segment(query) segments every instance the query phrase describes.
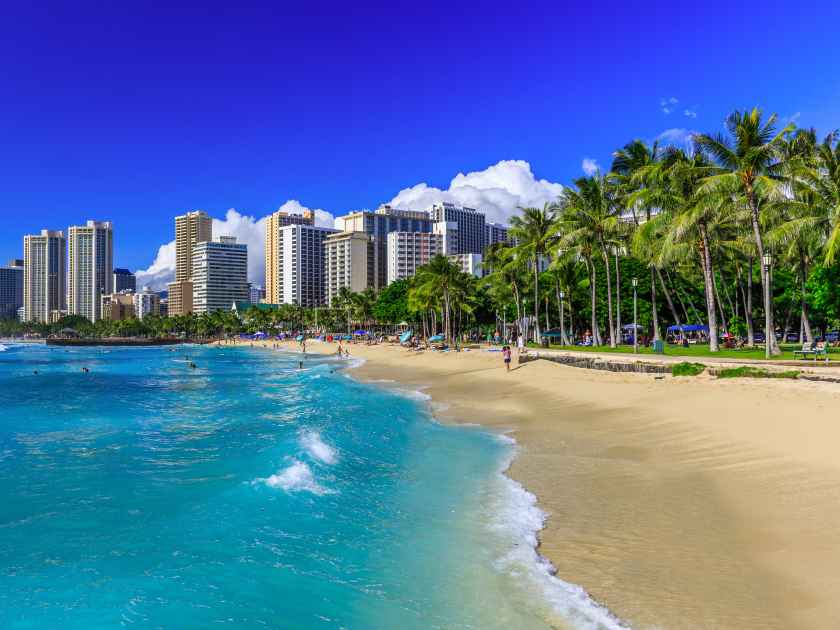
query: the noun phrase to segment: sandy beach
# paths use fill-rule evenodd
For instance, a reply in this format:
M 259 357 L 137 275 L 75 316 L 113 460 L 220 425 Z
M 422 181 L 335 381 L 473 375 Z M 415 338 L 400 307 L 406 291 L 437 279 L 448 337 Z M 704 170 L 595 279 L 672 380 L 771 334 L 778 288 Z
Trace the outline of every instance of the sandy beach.
M 544 361 L 527 362 L 506 373 L 499 353 L 476 351 L 457 353 L 410 352 L 397 347 L 350 345 L 351 356 L 367 361 L 352 374 L 363 381 L 393 381 L 423 390 L 432 397 L 436 417 L 444 421 L 477 423 L 510 433 L 519 443 L 519 453 L 508 473 L 536 495 L 548 518 L 541 540 L 541 553 L 552 561 L 560 577 L 581 586 L 633 628 L 701 628 L 840 628 L 840 460 L 837 456 L 840 385 L 795 381 L 659 377 L 632 373 L 620 374 L 567 367 Z M 335 353 L 335 344 L 308 343 L 307 352 Z

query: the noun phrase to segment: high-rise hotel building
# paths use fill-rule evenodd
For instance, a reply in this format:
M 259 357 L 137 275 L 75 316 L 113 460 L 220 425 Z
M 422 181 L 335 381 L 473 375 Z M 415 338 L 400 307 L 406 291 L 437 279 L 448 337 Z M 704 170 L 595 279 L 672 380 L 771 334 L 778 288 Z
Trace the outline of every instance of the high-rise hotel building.
M 8 266 L 0 267 L 0 319 L 15 319 L 19 308 L 23 305 L 23 289 L 24 267 L 23 260 L 17 259 L 9 262 Z
M 212 241 L 212 220 L 204 211 L 194 211 L 175 218 L 176 240 L 176 265 L 175 282 L 168 284 L 168 314 L 171 316 L 187 314 L 193 312 L 193 298 L 192 271 L 193 249 L 198 242 Z
M 49 323 L 66 310 L 66 265 L 67 243 L 63 231 L 42 230 L 40 235 L 24 235 L 24 274 L 23 295 L 24 321 Z
M 366 211 L 357 211 L 337 219 L 335 226 L 344 232 L 363 232 L 372 236 L 374 245 L 377 249 L 376 256 L 377 269 L 373 287 L 378 289 L 383 287 L 388 283 L 387 244 L 388 234 L 395 232 L 409 232 L 430 233 L 432 229 L 432 222 L 428 212 L 420 211 L 396 209 L 384 204 L 374 212 Z
M 274 304 L 284 303 L 310 307 L 323 305 L 325 301 L 325 289 L 324 240 L 338 230 L 310 225 L 293 224 L 278 228 L 271 254 L 266 256 L 267 302 Z M 267 229 L 273 230 L 272 226 L 268 224 Z
M 67 247 L 68 255 L 67 293 L 67 307 L 69 314 L 82 316 L 94 323 L 101 318 L 102 296 L 113 293 L 113 228 L 111 222 L 87 221 L 85 226 L 70 226 L 68 233 Z
M 507 243 L 509 239 L 508 232 L 509 228 L 507 226 L 497 223 L 486 223 L 485 228 L 485 248 L 493 244 L 501 242 L 503 243 Z
M 342 232 L 329 235 L 324 241 L 324 260 L 326 275 L 326 302 L 330 307 L 343 286 L 353 292 L 360 292 L 376 286 L 376 278 L 378 266 L 378 249 L 373 236 L 365 232 Z
M 280 303 L 280 280 L 277 263 L 280 249 L 280 228 L 292 225 L 314 225 L 314 212 L 308 209 L 301 214 L 292 214 L 278 210 L 266 218 L 265 244 L 265 271 L 266 275 L 265 282 L 266 302 L 274 304 Z
M 444 254 L 444 238 L 442 234 L 415 232 L 392 232 L 387 235 L 387 280 L 388 284 L 398 280 L 414 276 L 418 268 L 429 263 L 433 256 Z
M 429 215 L 434 223 L 455 223 L 458 235 L 457 244 L 457 251 L 446 252 L 452 255 L 466 253 L 482 254 L 485 246 L 485 234 L 486 226 L 485 215 L 472 208 L 464 207 L 447 202 L 434 204 L 429 211 Z
M 193 248 L 192 260 L 193 312 L 197 314 L 210 313 L 222 310 L 230 310 L 234 302 L 249 300 L 249 285 L 247 277 L 248 265 L 247 245 L 237 243 L 235 237 L 221 236 L 218 241 L 206 241 L 197 243 Z

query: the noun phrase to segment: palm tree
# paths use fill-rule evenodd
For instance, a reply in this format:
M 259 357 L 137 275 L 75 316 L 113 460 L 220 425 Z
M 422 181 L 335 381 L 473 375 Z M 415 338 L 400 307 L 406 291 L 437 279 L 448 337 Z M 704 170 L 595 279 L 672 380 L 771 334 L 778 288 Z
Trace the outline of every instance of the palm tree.
M 598 329 L 596 309 L 597 305 L 595 256 L 600 255 L 604 263 L 607 290 L 609 338 L 611 347 L 616 347 L 616 337 L 613 316 L 611 278 L 609 252 L 618 242 L 618 237 L 621 232 L 621 221 L 613 190 L 604 176 L 597 174 L 595 176 L 579 178 L 574 183 L 574 187 L 565 188 L 561 196 L 560 207 L 562 211 L 558 226 L 560 237 L 558 242 L 560 249 L 575 249 L 585 261 L 590 277 L 590 290 L 592 314 L 592 333 L 596 344 L 602 343 Z
M 784 163 L 780 156 L 785 135 L 795 129 L 791 123 L 780 131 L 776 131 L 777 116 L 773 114 L 764 119 L 761 110 L 756 108 L 748 112 L 735 111 L 727 118 L 726 127 L 729 135 L 717 134 L 713 136 L 702 134 L 693 137 L 696 146 L 710 157 L 720 168 L 720 172 L 707 178 L 702 187 L 702 193 L 709 197 L 711 204 L 737 202 L 738 197 L 743 199 L 749 213 L 752 230 L 759 259 L 764 260 L 765 248 L 762 220 L 769 206 L 782 198 L 782 189 L 780 181 L 784 173 Z M 766 319 L 765 332 L 770 355 L 780 355 L 781 351 L 776 341 L 772 298 L 772 277 L 763 264 L 761 275 Z
M 348 287 L 344 286 L 339 289 L 339 290 L 336 296 L 333 300 L 333 305 L 337 308 L 344 310 L 346 317 L 347 334 L 350 334 L 351 330 L 351 314 L 353 310 L 354 302 L 354 294 Z
M 696 251 L 702 271 L 707 309 L 710 351 L 715 352 L 719 351 L 714 274 L 713 240 L 716 236 L 721 208 L 710 203 L 707 198 L 698 196 L 698 189 L 705 177 L 709 177 L 711 166 L 702 154 L 689 155 L 678 149 L 669 149 L 659 164 L 648 173 L 647 187 L 638 193 L 645 202 L 655 204 L 660 210 L 654 218 L 640 226 L 634 240 L 635 250 L 648 249 L 656 241 L 656 262 L 661 265 L 688 259 Z
M 452 317 L 453 307 L 457 300 L 468 293 L 469 276 L 445 256 L 437 255 L 431 259 L 429 263 L 421 267 L 417 270 L 415 287 L 411 291 L 417 291 L 421 294 L 432 295 L 436 293 L 440 296 L 444 334 L 446 340 L 452 342 L 454 329 Z
M 624 202 L 624 206 L 631 212 L 635 227 L 650 220 L 658 207 L 647 198 L 635 194 L 649 185 L 648 178 L 655 174 L 663 153 L 656 141 L 650 146 L 640 140 L 634 140 L 613 153 L 610 177 L 616 186 L 619 198 Z M 656 267 L 648 256 L 648 264 L 650 273 L 651 307 L 654 340 L 660 339 L 659 321 L 657 308 Z
M 545 203 L 543 208 L 539 209 L 531 207 L 522 209 L 522 216 L 515 216 L 511 218 L 511 236 L 519 242 L 517 248 L 531 263 L 534 282 L 534 341 L 539 344 L 540 338 L 539 311 L 540 302 L 539 297 L 539 280 L 541 263 L 558 239 L 555 207 Z

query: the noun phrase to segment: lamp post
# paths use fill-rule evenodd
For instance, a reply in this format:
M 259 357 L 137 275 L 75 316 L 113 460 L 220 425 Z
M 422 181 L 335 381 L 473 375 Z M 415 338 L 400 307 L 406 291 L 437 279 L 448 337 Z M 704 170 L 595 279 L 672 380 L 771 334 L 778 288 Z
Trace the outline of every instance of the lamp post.
M 775 331 L 770 330 L 771 325 L 770 296 L 770 272 L 773 262 L 772 256 L 769 252 L 765 252 L 762 259 L 765 277 L 764 287 L 765 293 L 764 297 L 765 309 L 765 358 L 771 359 L 771 340 L 770 335 L 774 335 Z
M 566 338 L 564 322 L 564 301 L 565 293 L 561 290 L 559 293 L 560 303 L 561 327 L 561 345 L 566 346 Z
M 637 294 L 638 278 L 634 277 L 632 278 L 633 294 L 633 345 L 634 353 L 638 353 L 638 337 L 637 310 Z

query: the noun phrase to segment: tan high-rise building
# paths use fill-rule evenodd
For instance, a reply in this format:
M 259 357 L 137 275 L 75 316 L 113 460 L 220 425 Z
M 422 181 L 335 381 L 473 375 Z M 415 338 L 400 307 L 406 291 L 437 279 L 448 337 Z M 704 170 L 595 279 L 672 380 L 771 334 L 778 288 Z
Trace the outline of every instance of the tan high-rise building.
M 168 285 L 168 312 L 170 316 L 187 314 L 193 312 L 192 257 L 193 248 L 198 242 L 212 241 L 212 220 L 204 211 L 194 211 L 175 218 L 176 237 L 176 280 Z
M 375 246 L 374 237 L 364 232 L 343 232 L 328 236 L 324 240 L 325 287 L 327 304 L 331 307 L 341 288 L 345 287 L 353 292 L 360 292 L 376 286 L 377 258 L 379 248 Z
M 40 235 L 24 235 L 24 278 L 23 293 L 25 321 L 49 323 L 53 314 L 66 311 L 66 251 L 67 243 L 63 231 L 42 230 Z
M 101 296 L 101 319 L 113 321 L 127 320 L 136 317 L 136 313 L 134 305 L 134 294 L 130 292 L 107 294 Z
M 290 225 L 314 225 L 314 211 L 306 210 L 300 215 L 278 210 L 267 217 L 265 237 L 265 271 L 266 277 L 265 281 L 266 301 L 271 304 L 279 304 L 281 300 L 281 277 L 279 270 L 281 266 L 280 257 L 281 246 L 280 241 L 280 229 Z
M 101 318 L 102 296 L 111 294 L 113 290 L 113 228 L 111 222 L 87 221 L 86 225 L 69 227 L 67 244 L 68 258 L 67 291 L 67 307 L 69 314 L 82 316 L 94 323 Z

